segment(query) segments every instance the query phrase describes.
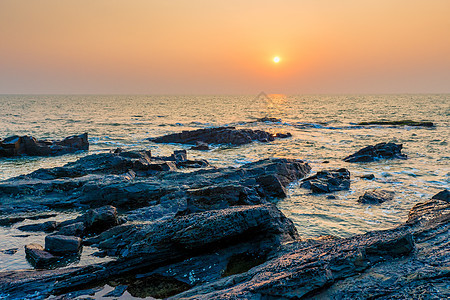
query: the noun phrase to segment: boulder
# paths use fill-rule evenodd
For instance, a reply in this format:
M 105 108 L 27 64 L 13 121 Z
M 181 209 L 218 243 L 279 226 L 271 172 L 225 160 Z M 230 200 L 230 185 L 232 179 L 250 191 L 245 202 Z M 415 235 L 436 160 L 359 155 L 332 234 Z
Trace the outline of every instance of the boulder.
M 449 191 L 446 189 L 444 189 L 432 197 L 432 199 L 442 200 L 448 202 L 450 202 L 450 191 Z
M 196 144 L 197 142 L 201 142 L 209 144 L 220 144 L 241 145 L 250 143 L 254 141 L 265 142 L 273 141 L 275 139 L 276 135 L 260 130 L 242 129 L 237 129 L 234 127 L 219 127 L 215 128 L 209 128 L 190 131 L 183 131 L 180 133 L 176 133 L 154 138 L 149 138 L 150 141 L 157 143 L 169 143 L 192 144 Z
M 314 175 L 310 177 L 303 179 L 302 182 L 301 187 L 309 189 L 314 193 L 328 193 L 343 190 L 348 190 L 350 187 L 350 172 L 344 168 L 333 170 L 323 170 L 318 172 Z
M 109 205 L 98 208 L 89 210 L 84 216 L 84 224 L 87 230 L 93 232 L 101 232 L 119 224 L 118 223 L 117 211 L 115 207 Z
M 8 157 L 25 155 L 30 156 L 53 156 L 76 152 L 82 150 L 88 150 L 89 146 L 88 137 L 87 133 L 83 133 L 85 134 L 70 136 L 60 141 L 55 141 L 37 140 L 36 138 L 29 136 L 12 136 L 0 141 L 0 157 Z
M 373 146 L 370 145 L 343 159 L 344 161 L 349 162 L 370 162 L 375 161 L 381 159 L 407 159 L 407 155 L 402 153 L 401 152 L 402 148 L 402 144 L 388 143 L 380 143 Z
M 49 235 L 45 237 L 45 250 L 54 253 L 62 255 L 69 254 L 76 254 L 80 252 L 82 242 L 81 238 L 73 236 L 53 235 Z
M 59 259 L 59 257 L 55 256 L 48 252 L 44 250 L 44 249 L 41 245 L 37 244 L 30 244 L 25 246 L 25 249 L 26 257 L 31 264 L 37 269 L 46 268 L 50 267 L 51 265 L 56 263 Z
M 363 196 L 359 196 L 358 202 L 366 204 L 377 204 L 392 200 L 394 196 L 395 193 L 393 191 L 389 191 L 380 189 L 373 189 L 375 190 L 366 191 Z

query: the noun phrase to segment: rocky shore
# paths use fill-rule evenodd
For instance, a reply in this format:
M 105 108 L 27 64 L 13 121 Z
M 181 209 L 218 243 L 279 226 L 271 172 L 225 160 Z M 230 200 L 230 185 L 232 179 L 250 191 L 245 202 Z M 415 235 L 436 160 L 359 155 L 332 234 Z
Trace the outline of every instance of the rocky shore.
M 0 298 L 22 299 L 28 297 L 43 299 L 53 295 L 59 300 L 97 295 L 107 287 L 111 290 L 106 297 L 119 297 L 126 292 L 135 297 L 186 299 L 300 299 L 307 298 L 330 299 L 400 299 L 423 295 L 430 299 L 449 298 L 450 257 L 448 247 L 450 210 L 449 192 L 445 190 L 413 207 L 406 222 L 396 228 L 343 238 L 326 236 L 315 239 L 304 239 L 293 224 L 274 204 L 277 199 L 286 197 L 288 184 L 297 182 L 314 193 L 329 193 L 349 189 L 351 172 L 347 169 L 323 170 L 310 176 L 311 168 L 307 162 L 297 159 L 264 159 L 238 167 L 215 168 L 205 160 L 190 160 L 186 150 L 178 150 L 168 157 L 154 157 L 150 151 L 126 151 L 119 148 L 108 153 L 88 155 L 64 166 L 40 170 L 0 182 L 0 226 L 8 226 L 32 218 L 43 222 L 17 227 L 23 231 L 46 232 L 45 245 L 35 243 L 24 245 L 28 259 L 36 269 L 0 272 Z M 400 145 L 384 143 L 364 148 L 351 157 L 348 162 L 367 161 L 385 158 L 405 158 Z M 83 245 L 98 249 L 95 255 L 112 257 L 110 262 L 60 268 L 83 252 Z M 360 198 L 361 205 L 380 203 L 392 199 L 391 191 L 369 190 Z M 60 222 L 44 220 L 65 210 L 77 210 L 80 216 Z M 184 134 L 183 143 L 206 143 L 221 144 L 216 140 L 200 139 L 198 132 Z M 180 139 L 178 135 L 161 139 L 171 143 Z
M 89 149 L 88 134 L 86 133 L 79 135 L 69 136 L 62 140 L 58 141 L 38 140 L 31 136 L 13 136 L 0 140 L 0 157 L 27 156 L 50 156 L 61 155 Z

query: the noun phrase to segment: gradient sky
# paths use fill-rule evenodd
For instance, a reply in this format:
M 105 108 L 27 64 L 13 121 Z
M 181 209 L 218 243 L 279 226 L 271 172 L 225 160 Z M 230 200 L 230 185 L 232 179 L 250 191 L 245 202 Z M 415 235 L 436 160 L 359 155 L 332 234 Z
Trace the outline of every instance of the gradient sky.
M 0 93 L 105 93 L 192 94 L 256 94 L 260 92 L 293 94 L 312 93 L 450 93 L 450 0 L 301 0 L 253 1 L 169 0 L 0 0 Z M 278 64 L 273 63 L 274 55 L 282 59 Z

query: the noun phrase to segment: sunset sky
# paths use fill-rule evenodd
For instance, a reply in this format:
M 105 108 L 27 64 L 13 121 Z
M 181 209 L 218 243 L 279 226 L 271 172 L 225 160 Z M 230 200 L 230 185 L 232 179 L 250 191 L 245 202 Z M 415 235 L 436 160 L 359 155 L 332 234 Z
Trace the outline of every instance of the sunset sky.
M 60 93 L 199 94 L 256 94 L 260 92 L 293 94 L 314 93 L 450 93 L 450 0 L 320 0 L 234 1 L 188 0 L 184 1 L 116 0 L 0 0 L 0 93 Z M 275 56 L 280 57 L 280 63 L 274 63 Z

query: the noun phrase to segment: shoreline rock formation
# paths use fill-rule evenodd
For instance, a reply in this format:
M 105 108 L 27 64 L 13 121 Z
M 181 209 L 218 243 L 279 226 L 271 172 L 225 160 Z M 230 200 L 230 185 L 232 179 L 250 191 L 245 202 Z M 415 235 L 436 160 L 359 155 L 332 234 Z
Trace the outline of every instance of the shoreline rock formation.
M 285 134 L 281 133 L 273 134 L 261 130 L 243 129 L 237 129 L 234 127 L 218 127 L 214 128 L 208 128 L 189 131 L 183 131 L 180 133 L 176 133 L 148 139 L 149 140 L 156 143 L 169 143 L 188 144 L 195 145 L 199 143 L 214 144 L 244 145 L 254 141 L 265 142 L 270 142 L 275 140 L 275 138 L 286 138 L 291 136 L 290 132 Z
M 0 141 L 0 157 L 29 156 L 55 156 L 89 149 L 88 134 L 85 133 L 80 135 L 69 136 L 62 140 L 58 141 L 38 140 L 31 136 L 12 136 Z
M 402 148 L 402 144 L 388 143 L 381 143 L 374 145 L 370 145 L 365 147 L 353 154 L 343 159 L 344 161 L 349 162 L 371 162 L 382 159 L 407 159 L 407 155 L 402 153 L 401 152 Z

